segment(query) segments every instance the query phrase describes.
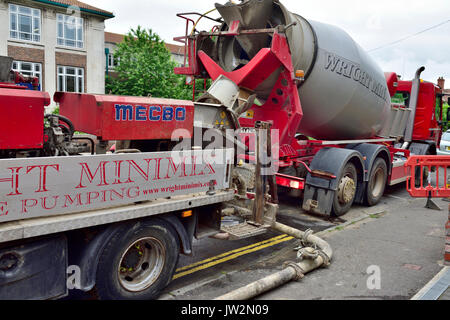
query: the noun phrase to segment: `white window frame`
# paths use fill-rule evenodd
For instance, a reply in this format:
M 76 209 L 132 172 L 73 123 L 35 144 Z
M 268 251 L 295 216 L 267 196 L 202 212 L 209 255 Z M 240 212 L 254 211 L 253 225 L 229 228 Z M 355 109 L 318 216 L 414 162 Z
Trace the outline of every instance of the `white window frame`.
M 85 32 L 84 27 L 84 19 L 79 17 L 72 16 L 61 14 L 57 14 L 57 28 L 56 32 L 57 40 L 57 45 L 67 47 L 79 49 L 84 49 L 84 36 Z M 75 32 L 75 39 L 67 39 L 67 29 L 71 28 L 75 29 L 74 34 Z
M 15 39 L 23 41 L 27 41 L 41 43 L 41 10 L 29 7 L 13 4 L 9 4 L 9 36 L 11 39 Z M 21 31 L 19 27 L 19 17 L 26 17 L 31 19 L 31 31 L 27 32 Z M 13 22 L 15 25 L 15 30 L 13 27 Z M 28 13 L 24 11 L 31 11 Z M 29 37 L 27 40 L 27 36 Z
M 31 62 L 14 60 L 13 62 L 12 69 L 26 76 L 30 76 L 37 77 L 39 80 L 39 84 L 41 87 L 41 91 L 42 89 L 42 64 L 40 63 Z M 31 66 L 31 70 L 29 70 L 23 69 L 23 66 L 27 64 Z
M 110 52 L 108 55 L 108 68 L 109 70 L 113 70 L 118 66 L 120 59 L 115 57 L 114 55 L 115 54 Z
M 81 93 L 85 92 L 84 84 L 85 78 L 84 68 L 68 66 L 63 66 L 57 65 L 57 91 L 67 92 L 67 77 L 71 77 L 75 78 L 75 91 L 72 92 Z M 74 70 L 74 74 L 68 73 L 68 70 Z M 59 81 L 62 77 L 62 83 Z

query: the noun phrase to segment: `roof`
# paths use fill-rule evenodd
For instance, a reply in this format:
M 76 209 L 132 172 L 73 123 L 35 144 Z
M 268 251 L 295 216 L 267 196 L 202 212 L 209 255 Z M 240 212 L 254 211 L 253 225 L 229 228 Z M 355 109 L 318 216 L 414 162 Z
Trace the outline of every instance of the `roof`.
M 117 44 L 122 42 L 124 39 L 124 37 L 126 35 L 114 33 L 109 32 L 105 32 L 105 42 L 113 43 Z M 183 46 L 173 44 L 165 43 L 166 48 L 173 54 L 182 55 L 184 55 L 185 49 L 185 47 Z
M 116 44 L 121 43 L 124 39 L 124 35 L 122 34 L 120 34 L 108 32 L 105 31 L 104 33 L 105 35 L 105 42 L 115 43 Z
M 184 55 L 185 51 L 185 46 L 182 46 L 173 44 L 165 43 L 165 44 L 169 51 L 173 54 Z
M 114 17 L 113 13 L 93 6 L 87 4 L 77 0 L 32 0 L 32 1 L 50 5 L 58 6 L 60 7 L 67 8 L 71 6 L 75 6 L 79 7 L 81 12 L 82 12 L 99 15 L 108 18 L 112 18 Z

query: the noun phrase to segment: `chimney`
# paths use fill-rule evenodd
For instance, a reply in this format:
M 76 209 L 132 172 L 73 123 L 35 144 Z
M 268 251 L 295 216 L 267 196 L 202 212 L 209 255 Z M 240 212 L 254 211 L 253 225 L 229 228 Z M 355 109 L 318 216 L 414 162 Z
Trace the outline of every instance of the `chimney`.
M 442 77 L 440 77 L 437 82 L 438 86 L 443 90 L 445 89 L 445 79 Z

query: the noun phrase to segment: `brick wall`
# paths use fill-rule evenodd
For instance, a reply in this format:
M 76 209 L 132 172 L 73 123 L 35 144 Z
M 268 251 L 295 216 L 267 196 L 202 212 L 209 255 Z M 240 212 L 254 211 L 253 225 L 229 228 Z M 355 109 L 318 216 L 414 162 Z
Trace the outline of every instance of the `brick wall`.
M 24 47 L 8 45 L 8 56 L 12 57 L 14 60 L 21 61 L 39 63 L 41 63 L 42 67 L 42 81 L 41 86 L 42 90 L 45 90 L 45 76 L 44 78 L 45 70 L 45 53 L 43 49 L 38 49 L 34 48 Z
M 83 68 L 84 70 L 84 85 L 85 93 L 87 90 L 87 59 L 86 55 L 66 53 L 64 52 L 56 52 L 55 55 L 56 68 L 59 66 L 66 66 Z M 57 72 L 55 75 L 55 80 L 57 84 Z

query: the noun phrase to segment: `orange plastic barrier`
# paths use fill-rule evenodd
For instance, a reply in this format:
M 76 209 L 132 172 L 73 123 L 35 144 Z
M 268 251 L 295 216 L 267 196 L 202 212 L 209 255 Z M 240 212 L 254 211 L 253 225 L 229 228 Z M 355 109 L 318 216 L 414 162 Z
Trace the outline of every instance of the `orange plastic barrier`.
M 436 198 L 443 198 L 450 197 L 450 184 L 448 180 L 448 173 L 450 173 L 450 156 L 411 156 L 405 165 L 410 175 L 407 179 L 407 190 L 412 197 L 421 197 L 425 198 L 429 197 Z

